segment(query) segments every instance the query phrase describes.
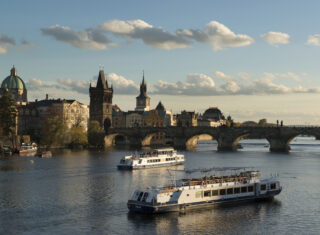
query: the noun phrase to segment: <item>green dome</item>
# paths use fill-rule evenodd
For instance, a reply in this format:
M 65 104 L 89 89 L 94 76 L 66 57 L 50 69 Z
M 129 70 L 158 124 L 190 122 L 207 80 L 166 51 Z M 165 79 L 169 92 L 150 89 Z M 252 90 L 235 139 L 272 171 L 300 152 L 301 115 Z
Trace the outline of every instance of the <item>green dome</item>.
M 25 84 L 22 79 L 18 76 L 17 75 L 17 70 L 13 67 L 11 70 L 11 75 L 4 79 L 4 80 L 1 85 L 1 88 L 4 89 L 17 89 L 26 90 L 26 88 Z

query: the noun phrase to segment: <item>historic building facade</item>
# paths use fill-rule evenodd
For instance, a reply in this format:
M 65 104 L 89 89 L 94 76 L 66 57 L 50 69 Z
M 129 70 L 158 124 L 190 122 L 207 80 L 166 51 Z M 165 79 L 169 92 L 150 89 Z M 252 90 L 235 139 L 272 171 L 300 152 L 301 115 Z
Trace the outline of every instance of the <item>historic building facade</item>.
M 177 114 L 176 117 L 177 126 L 186 127 L 197 126 L 198 124 L 197 120 L 198 116 L 199 115 L 194 112 L 192 112 L 186 111 L 185 110 L 180 113 L 182 114 Z
M 90 99 L 90 121 L 98 121 L 100 124 L 100 126 L 104 126 L 104 128 L 108 128 L 111 127 L 112 123 L 112 106 L 113 90 L 112 86 L 109 88 L 107 81 L 105 78 L 104 70 L 100 70 L 97 82 L 96 87 L 92 87 L 90 83 L 90 87 L 89 89 Z
M 136 97 L 136 106 L 135 111 L 149 111 L 150 109 L 150 97 L 147 96 L 147 88 L 144 77 L 144 73 L 143 72 L 143 77 L 142 81 L 140 85 L 140 92 L 139 96 Z
M 24 107 L 18 108 L 19 112 L 23 113 L 24 117 L 21 121 L 22 128 L 20 130 L 21 133 L 29 133 L 27 134 L 35 133 L 39 135 L 42 131 L 43 126 L 47 119 L 57 116 L 63 120 L 67 128 L 70 128 L 74 126 L 81 126 L 86 132 L 88 127 L 89 113 L 89 109 L 88 105 L 83 104 L 75 100 L 57 99 L 49 99 L 47 94 L 45 100 L 36 100 L 30 103 Z

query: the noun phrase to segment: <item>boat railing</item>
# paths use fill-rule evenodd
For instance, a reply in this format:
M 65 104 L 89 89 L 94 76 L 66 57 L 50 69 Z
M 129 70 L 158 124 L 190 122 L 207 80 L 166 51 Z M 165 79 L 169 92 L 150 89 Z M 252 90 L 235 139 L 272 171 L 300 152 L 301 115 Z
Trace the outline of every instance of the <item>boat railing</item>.
M 236 182 L 245 183 L 249 181 L 250 179 L 249 177 L 245 176 L 241 176 L 223 177 L 225 176 L 219 177 L 215 176 L 211 176 L 210 178 L 205 177 L 198 179 L 182 179 L 181 182 L 182 186 L 192 186 L 201 185 L 214 184 L 229 183 Z

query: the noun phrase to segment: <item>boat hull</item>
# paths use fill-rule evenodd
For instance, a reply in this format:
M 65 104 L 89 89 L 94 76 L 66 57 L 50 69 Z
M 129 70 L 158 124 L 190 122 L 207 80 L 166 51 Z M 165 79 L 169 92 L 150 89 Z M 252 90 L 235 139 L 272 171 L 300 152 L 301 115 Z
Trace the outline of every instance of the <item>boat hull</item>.
M 28 151 L 22 150 L 19 151 L 19 156 L 35 156 L 37 152 L 37 150 L 29 150 L 31 151 L 26 150 Z
M 121 164 L 117 165 L 117 166 L 119 170 L 130 170 L 141 169 L 152 168 L 168 166 L 181 165 L 185 163 L 183 162 L 175 162 L 171 163 L 166 163 L 154 165 L 143 165 L 137 166 L 125 165 L 119 165 Z
M 154 214 L 158 213 L 177 212 L 183 212 L 189 210 L 193 210 L 197 209 L 208 208 L 221 205 L 235 204 L 239 204 L 252 201 L 258 201 L 271 199 L 280 193 L 282 189 L 270 191 L 265 194 L 243 197 L 215 200 L 192 203 L 180 204 L 176 203 L 166 204 L 157 204 L 153 205 L 129 200 L 127 204 L 129 210 L 135 212 L 139 213 Z

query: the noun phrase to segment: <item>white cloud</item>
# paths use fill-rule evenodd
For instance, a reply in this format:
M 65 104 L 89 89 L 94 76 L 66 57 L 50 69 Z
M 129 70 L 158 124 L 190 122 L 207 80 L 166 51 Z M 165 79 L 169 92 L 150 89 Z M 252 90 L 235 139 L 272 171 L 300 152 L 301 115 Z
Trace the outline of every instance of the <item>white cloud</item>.
M 227 75 L 220 71 L 216 71 L 215 73 L 215 77 L 225 82 L 225 84 L 221 85 L 220 88 L 223 91 L 229 93 L 235 93 L 239 91 L 240 89 L 239 85 L 237 83 L 234 78 L 228 75 Z
M 308 37 L 307 44 L 313 45 L 320 46 L 320 35 L 318 34 L 314 34 L 316 35 L 311 35 Z
M 265 73 L 258 79 L 253 79 L 250 75 L 243 73 L 239 73 L 239 79 L 235 79 L 231 76 L 227 75 L 220 71 L 216 71 L 214 77 L 224 82 L 222 85 L 216 86 L 212 78 L 203 74 L 194 74 L 188 75 L 185 82 L 178 81 L 174 83 L 159 80 L 154 87 L 155 89 L 154 93 L 157 94 L 182 95 L 199 96 L 210 96 L 233 95 L 257 95 L 280 94 L 303 93 L 320 93 L 320 88 L 305 88 L 300 85 L 293 87 L 289 87 L 275 82 L 275 80 L 286 78 L 292 79 L 297 82 L 301 82 L 299 76 L 291 72 L 285 73 Z
M 271 32 L 271 31 L 265 34 L 261 35 L 261 38 L 265 40 L 267 42 L 272 45 L 284 44 L 288 44 L 290 41 L 290 36 L 288 34 L 280 32 Z
M 182 95 L 201 95 L 199 96 L 208 95 L 213 95 L 214 92 L 216 92 L 215 84 L 212 78 L 204 74 L 188 74 L 185 82 L 175 82 L 177 83 L 168 82 L 160 80 L 157 83 L 154 87 L 155 89 L 154 93 L 159 94 Z
M 43 81 L 39 79 L 35 78 L 31 78 L 26 84 L 28 89 L 37 89 L 44 86 L 45 85 Z
M 36 78 L 31 78 L 26 83 L 27 89 L 35 91 L 36 90 L 40 90 L 44 88 L 49 89 L 64 91 L 70 91 L 82 94 L 89 94 L 90 81 L 79 81 L 73 80 L 69 78 L 59 78 L 54 82 L 46 82 Z M 105 75 L 108 82 L 109 87 L 113 86 L 114 94 L 138 94 L 139 90 L 139 85 L 134 82 L 114 73 L 110 73 Z M 92 86 L 95 86 L 98 77 L 94 75 Z
M 129 80 L 121 76 L 114 73 L 110 73 L 106 75 L 106 76 L 109 85 L 112 84 L 115 94 L 138 94 L 139 89 L 139 85 L 134 82 L 135 81 Z
M 142 20 L 138 20 L 140 19 L 136 20 L 126 21 L 117 20 L 113 20 L 103 23 L 100 27 L 102 30 L 114 33 L 121 34 L 125 34 L 129 35 L 130 34 L 134 34 L 136 29 L 140 29 L 153 28 L 153 26 Z
M 0 54 L 7 54 L 8 52 L 8 48 L 10 47 L 14 47 L 16 44 L 14 39 L 6 35 L 2 34 L 0 34 Z
M 254 39 L 247 35 L 243 34 L 236 34 L 224 25 L 216 21 L 210 21 L 206 26 L 204 30 L 194 29 L 185 29 L 177 30 L 177 35 L 185 36 L 186 37 L 202 43 L 207 43 L 212 45 L 215 51 L 223 49 L 223 47 L 238 47 L 247 46 L 254 43 Z
M 100 27 L 100 29 L 106 32 L 110 32 L 115 34 L 116 36 L 120 36 L 128 38 L 137 39 L 141 40 L 146 44 L 156 48 L 168 50 L 183 48 L 189 47 L 191 42 L 184 37 L 168 32 L 159 27 L 155 27 L 142 20 L 136 20 L 124 21 L 118 20 L 114 20 L 103 23 Z
M 56 25 L 41 29 L 42 33 L 52 37 L 56 40 L 64 42 L 78 48 L 86 49 L 103 50 L 107 49 L 107 46 L 114 45 L 100 30 L 96 29 L 89 28 L 82 31 L 77 31 L 65 26 Z

